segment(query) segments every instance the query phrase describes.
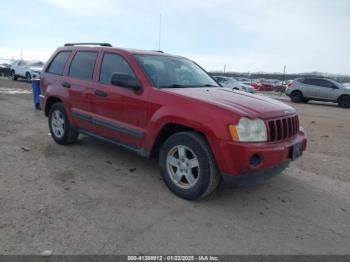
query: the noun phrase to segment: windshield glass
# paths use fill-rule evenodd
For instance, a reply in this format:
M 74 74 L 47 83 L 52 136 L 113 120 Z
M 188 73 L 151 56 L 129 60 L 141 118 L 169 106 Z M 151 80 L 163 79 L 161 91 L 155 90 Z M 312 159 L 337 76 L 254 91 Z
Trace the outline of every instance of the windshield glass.
M 155 55 L 135 55 L 136 59 L 154 85 L 154 86 L 162 88 L 175 88 L 198 87 L 218 87 L 217 83 L 202 69 L 197 65 L 193 62 L 187 59 L 175 57 Z
M 234 85 L 238 84 L 237 80 L 236 80 L 232 78 L 221 78 L 217 81 L 223 86 L 226 87 L 230 87 Z
M 37 61 L 33 61 L 35 62 L 28 62 L 28 65 L 34 67 L 43 67 L 44 63 L 43 65 L 43 62 Z

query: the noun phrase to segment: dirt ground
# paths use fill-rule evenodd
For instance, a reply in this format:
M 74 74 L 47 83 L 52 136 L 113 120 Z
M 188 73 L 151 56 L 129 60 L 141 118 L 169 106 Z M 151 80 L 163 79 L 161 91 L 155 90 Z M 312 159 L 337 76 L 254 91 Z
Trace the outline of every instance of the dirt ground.
M 54 143 L 48 133 L 47 120 L 40 111 L 34 110 L 29 85 L 22 82 L 11 82 L 5 79 L 0 80 L 0 254 L 39 254 L 45 250 L 51 250 L 55 254 L 255 254 L 350 254 L 350 110 L 342 109 L 332 104 L 321 103 L 293 104 L 297 109 L 302 123 L 308 134 L 310 146 L 302 158 L 292 163 L 289 169 L 263 186 L 251 188 L 234 188 L 223 185 L 210 197 L 197 202 L 188 202 L 174 196 L 166 187 L 161 179 L 156 160 L 145 159 L 106 143 L 90 138 L 81 136 L 78 143 L 68 147 L 60 146 Z

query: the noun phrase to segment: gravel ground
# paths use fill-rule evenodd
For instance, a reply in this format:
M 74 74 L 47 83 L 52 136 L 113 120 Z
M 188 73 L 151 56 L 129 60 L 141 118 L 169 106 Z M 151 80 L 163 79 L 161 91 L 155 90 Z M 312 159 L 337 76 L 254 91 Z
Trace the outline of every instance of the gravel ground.
M 145 159 L 106 143 L 82 136 L 77 144 L 67 147 L 56 145 L 48 134 L 47 120 L 41 112 L 33 109 L 32 97 L 29 84 L 0 79 L 0 254 L 39 254 L 45 250 L 51 250 L 55 254 L 250 254 L 350 254 L 350 110 L 342 109 L 332 104 L 321 103 L 293 104 L 298 110 L 302 124 L 308 133 L 309 141 L 308 151 L 280 176 L 262 186 L 251 188 L 233 188 L 223 185 L 211 196 L 198 202 L 187 202 L 172 195 L 161 179 L 156 160 Z

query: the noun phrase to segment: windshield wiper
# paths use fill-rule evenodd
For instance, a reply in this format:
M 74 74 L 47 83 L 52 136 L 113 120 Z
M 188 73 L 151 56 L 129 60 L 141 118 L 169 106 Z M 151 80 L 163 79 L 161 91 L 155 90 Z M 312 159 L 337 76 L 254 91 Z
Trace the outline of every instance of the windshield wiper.
M 173 85 L 168 85 L 160 86 L 160 88 L 181 88 L 192 87 L 190 86 L 183 85 L 177 84 L 171 84 Z
M 204 87 L 219 87 L 219 86 L 208 84 L 204 85 L 202 86 Z
M 210 85 L 212 84 L 200 85 L 183 85 L 177 84 L 174 84 L 170 85 L 160 86 L 160 88 L 191 88 L 206 87 L 218 87 L 220 86 Z

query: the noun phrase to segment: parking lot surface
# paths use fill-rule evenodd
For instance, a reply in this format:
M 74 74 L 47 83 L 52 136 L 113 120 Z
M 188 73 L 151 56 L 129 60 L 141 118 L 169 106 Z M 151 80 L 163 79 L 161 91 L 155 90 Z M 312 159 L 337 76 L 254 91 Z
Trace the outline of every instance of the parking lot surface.
M 145 159 L 112 145 L 81 135 L 78 144 L 70 146 L 60 146 L 54 143 L 48 132 L 47 119 L 42 112 L 34 110 L 30 85 L 23 82 L 12 82 L 2 78 L 0 84 L 0 254 L 40 254 L 46 249 L 58 254 L 350 254 L 350 110 L 338 108 L 335 104 L 322 103 L 294 104 L 309 138 L 308 150 L 302 158 L 292 163 L 284 173 L 264 185 L 251 188 L 237 188 L 221 185 L 213 195 L 200 201 L 190 202 L 178 198 L 169 191 L 161 179 L 156 160 Z

